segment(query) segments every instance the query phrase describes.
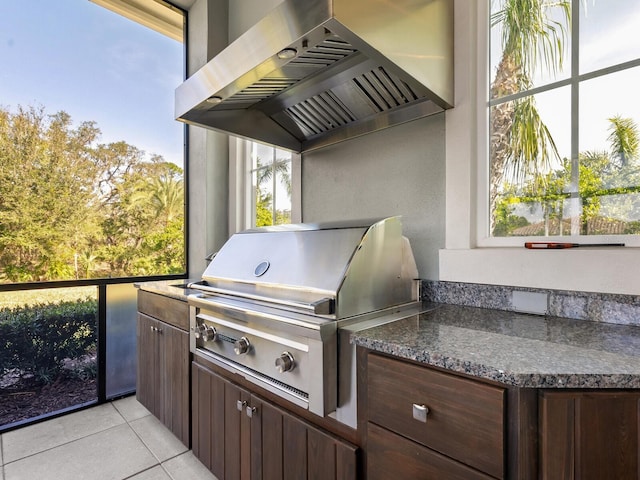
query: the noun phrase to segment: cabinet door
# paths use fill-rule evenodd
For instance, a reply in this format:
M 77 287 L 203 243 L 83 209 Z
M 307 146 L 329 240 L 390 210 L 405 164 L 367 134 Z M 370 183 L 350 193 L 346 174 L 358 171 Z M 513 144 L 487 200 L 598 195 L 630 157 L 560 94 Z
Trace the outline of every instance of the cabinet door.
M 189 342 L 188 333 L 140 313 L 139 312 L 137 328 L 137 386 L 136 395 L 138 400 L 180 439 L 188 447 L 190 442 L 189 399 Z
M 252 395 L 250 405 L 256 409 L 251 424 L 252 480 L 355 480 L 357 472 L 356 460 L 357 448 L 325 432 L 289 413 L 262 400 L 258 397 Z
M 593 480 L 611 479 L 620 480 L 635 480 L 640 478 L 640 465 L 638 459 L 640 448 L 640 393 L 630 392 L 555 392 L 543 391 L 540 397 L 540 471 L 542 479 L 570 479 Z
M 192 366 L 192 449 L 194 454 L 219 480 L 248 480 L 251 476 L 251 419 L 247 414 L 246 408 L 249 404 L 250 396 L 248 392 L 198 364 L 194 362 Z
M 192 369 L 192 450 L 195 456 L 220 480 L 224 480 L 224 438 L 223 434 L 225 425 L 224 416 L 225 395 L 224 380 L 193 361 Z
M 159 355 L 161 395 L 162 397 L 160 419 L 185 445 L 189 446 L 190 429 L 189 412 L 189 333 L 159 321 L 157 333 L 160 349 Z
M 159 322 L 143 314 L 138 314 L 137 333 L 137 377 L 136 396 L 139 402 L 143 405 L 155 416 L 159 418 L 161 409 L 161 396 L 159 392 L 160 386 L 159 343 L 160 339 L 156 332 Z
M 273 405 L 194 362 L 192 366 L 192 426 L 193 452 L 219 480 L 355 480 L 357 471 L 357 447 L 317 428 L 282 409 Z
M 251 419 L 246 412 L 249 405 L 250 395 L 247 391 L 223 379 L 222 385 L 224 389 L 224 464 L 224 479 L 232 479 L 249 480 L 251 476 L 250 468 L 251 460 Z

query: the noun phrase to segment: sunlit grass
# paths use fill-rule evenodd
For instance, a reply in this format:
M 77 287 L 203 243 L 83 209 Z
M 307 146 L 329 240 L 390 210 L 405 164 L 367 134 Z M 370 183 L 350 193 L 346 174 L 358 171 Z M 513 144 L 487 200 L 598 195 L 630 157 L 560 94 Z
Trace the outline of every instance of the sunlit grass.
M 0 292 L 0 308 L 12 308 L 47 303 L 58 303 L 64 301 L 70 301 L 83 300 L 89 297 L 97 298 L 97 286 L 88 286 L 86 287 L 76 287 L 38 290 L 29 290 L 5 292 Z

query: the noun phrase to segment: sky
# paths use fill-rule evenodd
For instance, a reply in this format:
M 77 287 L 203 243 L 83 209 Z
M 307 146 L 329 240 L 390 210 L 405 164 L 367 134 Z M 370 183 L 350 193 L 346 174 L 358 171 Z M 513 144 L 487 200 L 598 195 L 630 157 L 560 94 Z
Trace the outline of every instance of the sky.
M 71 117 L 75 128 L 83 121 L 94 121 L 102 133 L 99 143 L 123 141 L 144 151 L 149 155 L 156 154 L 183 167 L 183 124 L 174 120 L 174 91 L 183 80 L 183 44 L 116 14 L 87 0 L 0 0 L 0 105 L 13 111 L 18 107 L 43 107 L 47 115 L 65 110 Z

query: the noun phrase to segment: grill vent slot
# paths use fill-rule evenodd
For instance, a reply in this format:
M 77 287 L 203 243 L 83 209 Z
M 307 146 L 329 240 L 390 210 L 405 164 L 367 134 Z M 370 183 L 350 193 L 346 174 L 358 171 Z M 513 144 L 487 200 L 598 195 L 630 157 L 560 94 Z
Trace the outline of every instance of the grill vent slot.
M 224 105 L 232 105 L 245 104 L 249 105 L 260 101 L 273 95 L 278 93 L 296 83 L 297 80 L 293 79 L 279 78 L 264 78 L 232 96 L 224 100 Z
M 380 66 L 377 70 L 373 70 L 355 78 L 353 81 L 364 96 L 368 98 L 371 105 L 377 112 L 383 112 L 402 105 L 409 103 L 418 99 L 419 97 L 408 85 L 396 76 L 388 72 Z
M 355 117 L 341 101 L 329 90 L 297 104 L 287 109 L 287 113 L 302 130 L 307 137 L 332 130 L 333 129 L 345 125 L 350 122 L 355 121 Z
M 339 37 L 333 36 L 326 39 L 318 45 L 307 50 L 291 61 L 290 65 L 298 65 L 326 67 L 358 51 L 347 42 L 343 41 Z
M 229 97 L 223 101 L 225 106 L 242 107 L 246 108 L 258 102 L 277 94 L 290 87 L 309 74 L 309 70 L 322 69 L 358 51 L 348 43 L 335 36 L 331 36 L 315 46 L 305 51 L 286 65 L 301 67 L 303 73 L 298 77 L 271 77 L 262 79 Z

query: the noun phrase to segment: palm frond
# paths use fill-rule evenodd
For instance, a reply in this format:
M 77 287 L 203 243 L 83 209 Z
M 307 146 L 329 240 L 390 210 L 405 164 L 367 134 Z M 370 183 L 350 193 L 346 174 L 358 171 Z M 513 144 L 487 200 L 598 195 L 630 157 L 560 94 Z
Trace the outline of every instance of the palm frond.
M 624 166 L 628 165 L 630 161 L 638 157 L 640 146 L 640 142 L 638 126 L 632 118 L 625 118 L 617 115 L 608 119 L 610 123 L 608 139 L 611 145 L 612 155 L 617 158 L 619 162 L 619 166 Z
M 554 161 L 561 161 L 554 139 L 548 128 L 543 122 L 535 105 L 534 97 L 530 96 L 515 101 L 510 142 L 510 159 L 508 171 L 515 182 L 521 182 L 527 178 L 536 177 L 541 178 L 552 169 Z

